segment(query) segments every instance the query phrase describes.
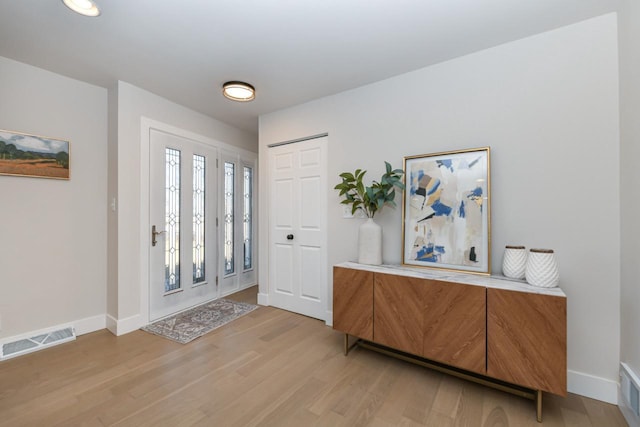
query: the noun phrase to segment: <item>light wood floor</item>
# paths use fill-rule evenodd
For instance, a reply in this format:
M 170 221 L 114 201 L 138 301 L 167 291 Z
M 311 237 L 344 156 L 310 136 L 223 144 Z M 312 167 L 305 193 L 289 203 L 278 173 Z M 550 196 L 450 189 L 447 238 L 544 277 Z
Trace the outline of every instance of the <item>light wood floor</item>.
M 625 421 L 616 406 L 573 395 L 565 399 L 549 395 L 544 396 L 544 420 L 541 425 L 536 422 L 533 402 L 359 348 L 354 349 L 347 358 L 342 354 L 343 336 L 317 320 L 269 307 L 261 308 L 186 345 L 180 344 L 140 331 L 117 337 L 105 330 L 81 336 L 76 341 L 0 363 L 0 426 L 314 426 L 518 426 L 626 426 Z M 236 299 L 255 303 L 255 288 L 235 295 Z

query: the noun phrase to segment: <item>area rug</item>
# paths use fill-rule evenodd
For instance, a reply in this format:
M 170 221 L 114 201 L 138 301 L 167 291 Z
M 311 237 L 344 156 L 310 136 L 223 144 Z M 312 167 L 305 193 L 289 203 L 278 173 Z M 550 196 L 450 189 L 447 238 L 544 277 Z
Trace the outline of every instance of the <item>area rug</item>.
M 170 317 L 155 322 L 140 329 L 147 332 L 164 337 L 182 344 L 185 344 L 240 317 L 245 315 L 258 308 L 258 306 L 250 304 L 223 299 L 219 299 L 193 308 Z

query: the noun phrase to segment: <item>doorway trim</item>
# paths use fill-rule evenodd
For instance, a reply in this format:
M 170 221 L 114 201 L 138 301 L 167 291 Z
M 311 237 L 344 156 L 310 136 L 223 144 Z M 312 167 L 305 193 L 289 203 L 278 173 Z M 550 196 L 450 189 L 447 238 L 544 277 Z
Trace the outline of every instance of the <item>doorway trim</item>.
M 328 137 L 328 133 L 322 133 L 311 136 L 305 137 L 285 141 L 269 144 L 268 143 L 267 148 L 271 148 L 283 145 L 291 144 L 295 143 L 300 142 L 327 137 Z

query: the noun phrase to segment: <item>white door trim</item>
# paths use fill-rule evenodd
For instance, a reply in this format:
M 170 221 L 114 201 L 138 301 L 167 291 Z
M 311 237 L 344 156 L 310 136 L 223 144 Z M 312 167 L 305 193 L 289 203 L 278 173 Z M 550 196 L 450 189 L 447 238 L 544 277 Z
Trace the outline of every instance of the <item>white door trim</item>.
M 275 143 L 267 145 L 268 148 L 271 148 L 279 146 L 284 145 L 311 140 L 326 137 L 328 137 L 328 133 L 322 133 L 316 135 L 289 140 Z
M 217 148 L 238 153 L 242 156 L 249 157 L 255 157 L 256 153 L 177 127 L 152 119 L 142 116 L 140 124 L 140 177 L 140 186 L 139 239 L 140 245 L 139 249 L 140 259 L 139 269 L 140 273 L 140 327 L 150 323 L 149 299 L 150 263 L 150 247 L 149 243 L 150 235 L 150 199 L 149 195 L 150 187 L 150 131 L 153 129 Z

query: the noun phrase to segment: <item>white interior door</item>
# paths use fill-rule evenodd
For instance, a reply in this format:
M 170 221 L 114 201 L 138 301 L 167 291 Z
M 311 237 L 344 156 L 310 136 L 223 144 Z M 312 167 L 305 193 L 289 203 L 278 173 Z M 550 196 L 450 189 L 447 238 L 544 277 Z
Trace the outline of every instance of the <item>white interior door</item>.
M 325 320 L 327 307 L 326 238 L 326 203 L 327 199 L 326 180 L 326 154 L 327 136 L 269 148 L 270 188 L 269 273 L 269 300 L 271 305 L 319 319 Z
M 155 320 L 216 298 L 217 294 L 217 267 L 216 260 L 217 238 L 216 215 L 216 149 L 185 138 L 152 129 L 150 136 L 150 219 L 151 229 L 149 234 L 150 256 L 150 273 L 149 306 L 150 320 Z

